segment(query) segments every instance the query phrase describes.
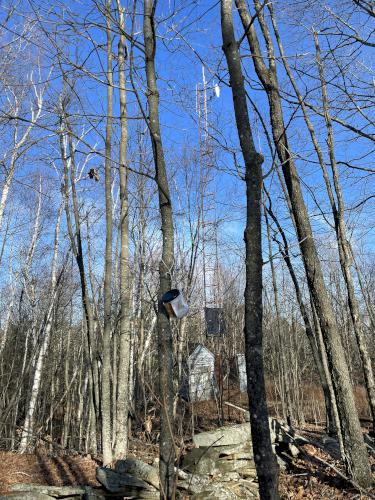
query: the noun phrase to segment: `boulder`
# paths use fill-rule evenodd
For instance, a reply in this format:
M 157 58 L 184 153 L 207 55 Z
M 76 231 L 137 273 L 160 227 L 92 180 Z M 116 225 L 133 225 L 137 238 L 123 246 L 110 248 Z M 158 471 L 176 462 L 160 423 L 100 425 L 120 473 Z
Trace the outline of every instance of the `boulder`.
M 143 490 L 148 491 L 153 491 L 152 487 L 144 481 L 126 473 L 119 473 L 111 469 L 104 467 L 98 467 L 96 470 L 96 478 L 104 487 L 109 493 L 119 494 L 123 496 L 131 496 L 139 493 Z
M 54 498 L 43 493 L 41 493 L 37 491 L 32 491 L 28 492 L 27 491 L 23 492 L 18 492 L 10 493 L 6 495 L 0 495 L 0 500 L 5 500 L 9 499 L 16 500 L 50 500 Z
M 250 425 L 246 423 L 247 424 L 237 424 L 237 425 L 221 427 L 214 430 L 193 435 L 193 442 L 196 447 L 212 447 L 241 444 L 247 441 L 251 441 Z
M 57 486 L 53 486 L 30 484 L 15 484 L 10 487 L 12 492 L 22 492 L 43 494 L 51 497 L 60 498 L 79 497 L 84 495 L 85 491 L 84 487 L 63 486 L 59 487 Z
M 221 427 L 214 430 L 197 434 L 193 438 L 193 442 L 196 447 L 212 447 L 230 445 L 239 445 L 245 442 L 251 442 L 251 432 L 249 423 L 239 424 Z M 272 443 L 281 441 L 286 442 L 290 442 L 294 440 L 292 439 L 285 430 L 285 426 L 281 425 L 276 419 L 270 417 L 269 422 L 270 434 Z M 288 428 L 292 433 L 292 429 Z
M 126 459 L 124 460 L 118 460 L 115 465 L 115 471 L 122 474 L 125 473 L 130 474 L 146 482 L 159 490 L 159 473 L 158 469 L 140 460 L 136 459 Z

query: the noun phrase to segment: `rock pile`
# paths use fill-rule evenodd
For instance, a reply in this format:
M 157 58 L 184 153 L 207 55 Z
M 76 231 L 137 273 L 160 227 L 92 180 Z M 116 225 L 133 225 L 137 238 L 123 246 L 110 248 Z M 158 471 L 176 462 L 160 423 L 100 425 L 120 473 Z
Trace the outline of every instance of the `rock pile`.
M 189 498 L 193 500 L 203 500 L 208 499 L 227 500 L 259 498 L 255 465 L 252 452 L 250 426 L 247 422 L 246 424 L 223 427 L 207 432 L 196 434 L 193 438 L 194 448 L 190 449 L 182 459 L 180 468 L 176 468 L 177 484 L 176 498 Z M 19 484 L 12 487 L 12 493 L 6 497 L 16 500 L 102 500 L 110 498 L 156 499 L 160 498 L 158 468 L 136 459 L 118 460 L 114 469 L 99 466 L 95 474 L 102 488 L 80 487 L 60 487 Z M 293 444 L 293 432 L 274 419 L 270 419 L 271 439 L 279 460 L 284 463 L 281 457 L 297 455 L 298 449 Z

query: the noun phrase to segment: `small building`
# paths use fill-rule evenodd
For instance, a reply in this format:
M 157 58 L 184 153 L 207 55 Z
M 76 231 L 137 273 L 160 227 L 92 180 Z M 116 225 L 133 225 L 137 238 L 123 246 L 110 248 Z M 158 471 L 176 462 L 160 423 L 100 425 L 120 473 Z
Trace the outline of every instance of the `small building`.
M 199 344 L 190 355 L 188 359 L 188 386 L 189 400 L 192 402 L 209 400 L 213 398 L 216 386 L 215 373 L 215 358 L 212 352 L 201 344 Z
M 243 354 L 238 354 L 236 355 L 237 361 L 237 366 L 240 392 L 246 392 L 247 390 L 247 381 L 246 364 L 245 355 Z

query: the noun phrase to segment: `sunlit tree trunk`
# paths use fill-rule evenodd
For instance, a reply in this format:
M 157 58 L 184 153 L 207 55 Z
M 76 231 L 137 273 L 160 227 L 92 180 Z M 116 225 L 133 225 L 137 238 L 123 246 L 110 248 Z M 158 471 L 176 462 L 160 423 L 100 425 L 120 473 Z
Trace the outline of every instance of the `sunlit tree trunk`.
M 126 85 L 125 66 L 126 48 L 124 12 L 120 1 L 118 0 L 117 5 L 119 16 L 120 35 L 118 49 L 119 92 L 120 100 L 120 124 L 121 128 L 119 158 L 120 192 L 120 307 L 120 326 L 118 344 L 117 399 L 115 422 L 115 458 L 122 458 L 127 456 L 128 444 L 129 385 L 130 359 L 130 294 L 129 271 L 129 218 L 128 185 L 127 154 L 128 130 L 126 100 Z
M 111 345 L 112 323 L 112 247 L 113 234 L 112 196 L 111 192 L 112 182 L 111 165 L 113 108 L 113 80 L 112 55 L 111 0 L 107 0 L 105 13 L 107 44 L 106 48 L 107 60 L 107 111 L 105 145 L 105 208 L 106 232 L 105 255 L 104 282 L 104 323 L 102 345 L 102 357 L 103 361 L 101 379 L 101 421 L 103 460 L 103 464 L 106 465 L 112 462 L 112 426 L 111 403 Z
M 348 473 L 360 486 L 367 487 L 372 484 L 369 462 L 362 434 L 344 351 L 325 284 L 321 267 L 314 240 L 307 210 L 303 197 L 299 178 L 294 159 L 290 152 L 284 122 L 272 39 L 258 0 L 253 0 L 268 54 L 268 66 L 264 61 L 253 23 L 244 0 L 235 0 L 253 57 L 254 68 L 267 94 L 269 104 L 272 133 L 291 203 L 309 288 L 312 295 L 319 320 L 327 353 L 338 408 L 345 451 L 345 461 Z
M 19 450 L 21 453 L 26 452 L 30 438 L 33 436 L 36 407 L 40 389 L 45 358 L 49 344 L 52 328 L 53 312 L 55 305 L 57 286 L 57 264 L 59 240 L 59 234 L 61 218 L 63 207 L 62 203 L 58 212 L 56 225 L 55 229 L 54 246 L 51 271 L 50 302 L 40 331 L 41 343 L 35 365 L 32 385 L 30 398 L 26 410 L 26 416 L 21 436 L 21 440 Z
M 236 122 L 240 144 L 245 164 L 245 173 L 247 208 L 247 214 L 245 234 L 246 258 L 245 319 L 245 346 L 247 377 L 251 428 L 253 448 L 261 498 L 273 500 L 279 498 L 278 491 L 278 466 L 272 449 L 270 435 L 263 362 L 263 341 L 262 320 L 263 316 L 262 295 L 262 250 L 261 223 L 262 169 L 263 157 L 256 151 L 251 130 L 248 112 L 245 89 L 238 46 L 234 36 L 232 9 L 232 0 L 221 0 L 221 20 L 223 44 L 223 50 L 226 57 L 230 78 Z
M 84 314 L 87 339 L 88 356 L 90 368 L 90 383 L 89 387 L 92 392 L 91 397 L 91 403 L 93 407 L 92 419 L 95 417 L 95 429 L 97 429 L 97 425 L 99 414 L 99 397 L 98 399 L 99 385 L 98 366 L 96 348 L 95 327 L 93 314 L 87 282 L 86 272 L 83 254 L 81 225 L 76 188 L 75 171 L 76 171 L 75 158 L 75 151 L 73 141 L 73 133 L 66 107 L 65 96 L 63 95 L 61 101 L 61 121 L 60 144 L 61 155 L 64 171 L 64 181 L 63 188 L 65 200 L 65 210 L 67 229 L 73 254 L 75 258 L 79 272 L 81 291 L 81 297 Z M 72 199 L 74 226 L 73 224 L 70 206 L 70 191 Z M 94 430 L 94 423 L 90 428 Z
M 171 288 L 171 280 L 174 263 L 174 230 L 171 199 L 162 143 L 159 119 L 159 94 L 157 86 L 155 67 L 156 37 L 154 16 L 156 4 L 149 0 L 144 0 L 144 20 L 143 29 L 145 49 L 145 58 L 147 85 L 147 97 L 149 117 L 148 124 L 151 137 L 155 167 L 155 178 L 158 188 L 160 218 L 161 216 L 162 246 L 162 253 L 159 265 L 159 281 L 157 324 L 158 338 L 159 372 L 160 424 L 160 461 L 159 465 L 161 498 L 171 499 L 175 497 L 175 474 L 174 469 L 175 455 L 173 409 L 173 398 L 174 394 L 173 379 L 173 349 L 171 325 L 161 299 L 164 294 Z

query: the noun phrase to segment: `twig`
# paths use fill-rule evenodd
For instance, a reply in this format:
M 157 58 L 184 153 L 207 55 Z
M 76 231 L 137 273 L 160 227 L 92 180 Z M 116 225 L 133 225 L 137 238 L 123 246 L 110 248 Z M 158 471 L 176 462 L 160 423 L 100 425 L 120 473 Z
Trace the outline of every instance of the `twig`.
M 248 413 L 248 410 L 245 409 L 233 404 L 229 402 L 224 402 L 225 405 L 232 407 L 236 409 L 245 413 Z
M 338 469 L 332 465 L 328 462 L 314 455 L 314 459 L 322 464 L 336 472 L 339 476 L 350 484 L 356 489 L 360 492 L 365 494 L 369 496 L 370 498 L 375 499 L 375 496 L 370 493 L 362 488 L 352 479 L 346 476 Z M 319 444 L 315 444 L 309 440 L 299 435 L 295 435 L 293 436 L 280 424 L 285 433 L 294 440 L 293 444 L 299 449 L 303 456 L 308 457 L 310 456 L 302 449 L 300 445 L 296 443 L 296 439 L 304 441 L 304 444 L 310 444 L 316 447 L 320 448 L 324 450 L 324 447 L 320 446 Z
M 24 475 L 28 477 L 32 478 L 32 475 L 29 474 L 21 471 L 17 471 L 13 474 L 19 474 Z
M 360 492 L 369 496 L 370 498 L 375 499 L 375 496 L 362 488 L 352 479 L 351 479 L 343 474 L 340 470 L 328 462 L 321 458 L 314 455 L 314 459 L 327 467 L 331 469 L 343 479 L 350 484 L 356 489 Z M 300 449 L 301 453 L 306 457 L 310 456 L 304 451 L 305 450 Z M 296 446 L 300 448 L 298 445 Z

